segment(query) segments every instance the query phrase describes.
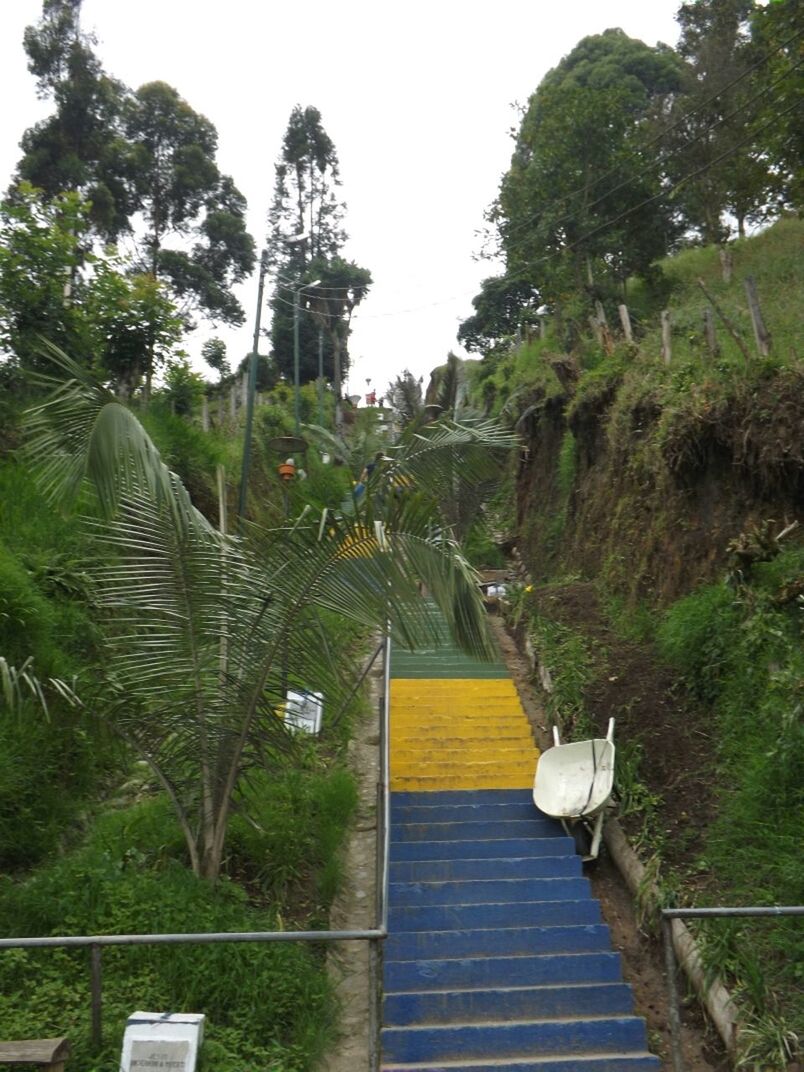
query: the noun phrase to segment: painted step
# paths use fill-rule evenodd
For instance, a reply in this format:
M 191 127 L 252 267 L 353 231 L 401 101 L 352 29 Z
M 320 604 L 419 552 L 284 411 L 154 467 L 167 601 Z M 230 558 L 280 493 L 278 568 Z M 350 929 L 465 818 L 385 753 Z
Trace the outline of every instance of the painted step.
M 393 841 L 392 858 L 397 861 L 468 859 L 492 859 L 502 857 L 527 857 L 535 855 L 556 855 L 554 845 L 565 843 L 567 839 L 559 825 L 546 827 L 541 836 L 525 838 L 505 838 L 470 841 Z
M 403 761 L 410 757 L 419 757 L 434 750 L 438 751 L 440 758 L 448 758 L 451 762 L 462 757 L 469 759 L 488 754 L 489 749 L 493 749 L 494 755 L 509 755 L 514 758 L 524 750 L 529 756 L 535 749 L 533 738 L 521 727 L 518 733 L 511 732 L 507 737 L 497 733 L 493 727 L 479 731 L 474 739 L 468 739 L 459 728 L 452 726 L 443 736 L 437 737 L 430 736 L 428 727 L 427 735 L 423 736 L 420 731 L 416 731 L 415 739 L 395 740 L 394 734 L 391 735 L 391 744 L 396 745 L 393 755 L 394 762 Z
M 470 1062 L 462 1061 L 443 1064 L 430 1061 L 425 1064 L 382 1063 L 382 1072 L 660 1072 L 661 1066 L 659 1059 L 647 1053 L 640 1054 L 628 1053 L 614 1053 L 606 1055 L 591 1055 L 568 1058 L 547 1057 L 492 1063 L 486 1061 Z
M 387 1026 L 402 1026 L 433 1023 L 531 1021 L 569 1017 L 585 1018 L 595 1016 L 630 1016 L 633 1011 L 633 996 L 629 987 L 621 982 L 608 984 L 509 988 L 484 990 L 458 990 L 450 992 L 418 992 L 389 994 L 384 998 L 383 1021 Z
M 619 954 L 611 951 L 573 954 L 547 954 L 540 956 L 488 957 L 438 960 L 393 961 L 384 965 L 384 985 L 386 993 L 409 990 L 485 989 L 489 987 L 555 985 L 576 983 L 619 982 L 621 966 Z
M 581 926 L 510 927 L 430 932 L 406 932 L 389 935 L 384 944 L 385 962 L 395 961 L 476 957 L 481 956 L 507 956 L 528 954 L 565 953 L 611 951 L 610 931 L 605 924 Z
M 426 706 L 420 703 L 413 703 L 409 706 L 397 706 L 391 714 L 391 734 L 401 728 L 414 726 L 422 729 L 447 730 L 460 726 L 518 726 L 523 729 L 531 729 L 523 710 L 514 703 L 479 703 L 470 705 L 446 699 L 443 703 Z
M 390 815 L 392 823 L 483 821 L 505 822 L 509 819 L 547 818 L 534 805 L 531 798 L 526 800 L 507 803 L 483 804 L 458 804 L 408 805 L 392 802 Z
M 449 747 L 437 744 L 412 748 L 397 749 L 391 762 L 394 770 L 415 772 L 429 768 L 441 770 L 446 774 L 466 771 L 471 773 L 490 764 L 501 770 L 517 769 L 522 765 L 535 772 L 537 756 L 533 742 L 517 742 L 514 747 L 501 747 L 495 742 L 489 741 L 471 748 L 461 747 L 458 743 L 450 742 Z
M 456 930 L 524 926 L 555 926 L 596 924 L 601 922 L 600 904 L 597 900 L 590 898 L 581 900 L 549 901 L 450 906 L 410 906 L 389 909 L 389 926 L 392 931 Z
M 490 763 L 487 773 L 470 775 L 454 773 L 446 775 L 428 774 L 421 776 L 410 775 L 398 776 L 392 772 L 391 779 L 391 790 L 436 790 L 445 786 L 458 790 L 482 790 L 501 785 L 507 788 L 525 788 L 533 783 L 533 771 L 530 767 L 516 773 L 501 775 L 495 764 Z
M 468 759 L 457 753 L 454 758 L 441 758 L 438 754 L 432 755 L 423 754 L 417 759 L 402 763 L 391 760 L 392 778 L 409 778 L 418 777 L 425 779 L 443 778 L 443 784 L 452 785 L 452 779 L 470 779 L 482 776 L 499 780 L 513 776 L 524 779 L 521 784 L 533 784 L 536 765 L 536 757 L 521 753 L 514 758 L 499 760 L 493 752 L 487 752 L 486 756 Z
M 419 805 L 433 806 L 437 805 L 466 804 L 470 795 L 463 791 L 444 790 L 435 792 L 423 791 L 400 791 L 392 796 L 392 808 Z M 524 788 L 492 788 L 471 793 L 471 800 L 473 805 L 532 802 L 532 791 Z
M 388 1028 L 382 1030 L 382 1048 L 386 1060 L 408 1062 L 459 1059 L 464 1061 L 474 1055 L 481 1058 L 526 1057 L 533 1055 L 557 1056 L 583 1052 L 592 1053 L 646 1051 L 646 1034 L 644 1022 L 636 1017 L 611 1018 L 488 1025 L 436 1026 Z
M 461 841 L 519 839 L 544 836 L 554 831 L 557 824 L 553 820 L 537 817 L 534 808 L 534 814 L 531 818 L 509 820 L 504 823 L 496 822 L 492 820 L 443 823 L 400 823 L 391 821 L 391 840 L 403 842 L 416 841 Z
M 487 880 L 471 880 L 451 882 L 391 883 L 389 889 L 389 906 L 394 907 L 409 906 L 489 904 L 530 901 L 553 901 L 565 899 L 579 900 L 590 896 L 589 881 L 583 877 L 564 878 Z
M 514 858 L 414 861 L 397 861 L 390 864 L 390 881 L 395 882 L 414 882 L 486 879 L 491 875 L 498 879 L 570 877 L 582 875 L 582 866 L 580 856 L 568 854 L 575 849 L 570 840 L 570 848 L 564 847 L 563 854 L 550 855 Z M 551 846 L 563 844 L 566 839 L 550 839 Z

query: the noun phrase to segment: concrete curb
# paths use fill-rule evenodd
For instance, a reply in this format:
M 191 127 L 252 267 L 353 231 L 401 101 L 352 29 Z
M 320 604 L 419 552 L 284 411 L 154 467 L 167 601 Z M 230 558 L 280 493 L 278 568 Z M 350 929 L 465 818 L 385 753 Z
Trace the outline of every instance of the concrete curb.
M 733 1057 L 736 1053 L 739 1025 L 732 997 L 720 980 L 716 978 L 708 984 L 697 942 L 682 919 L 672 919 L 671 923 L 673 943 L 679 963 L 687 975 L 697 995 L 704 1005 L 727 1050 Z M 655 904 L 660 904 L 658 886 L 648 877 L 646 869 L 630 844 L 617 818 L 609 818 L 604 825 L 604 840 L 611 857 L 621 874 L 635 900 L 644 901 L 647 897 Z

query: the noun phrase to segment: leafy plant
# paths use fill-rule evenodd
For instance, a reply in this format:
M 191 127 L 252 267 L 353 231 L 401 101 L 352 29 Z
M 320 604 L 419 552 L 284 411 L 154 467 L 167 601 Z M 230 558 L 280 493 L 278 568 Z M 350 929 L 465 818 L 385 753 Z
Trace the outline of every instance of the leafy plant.
M 411 439 L 386 468 L 375 470 L 365 496 L 349 516 L 302 514 L 283 529 L 238 539 L 221 534 L 194 508 L 183 485 L 161 460 L 155 446 L 134 416 L 63 354 L 53 354 L 71 378 L 57 386 L 51 399 L 31 411 L 29 456 L 53 501 L 70 501 L 89 479 L 107 519 L 99 527 L 100 541 L 109 548 L 109 563 L 97 573 L 98 601 L 107 614 L 106 640 L 110 657 L 108 712 L 121 736 L 147 761 L 174 806 L 194 872 L 214 881 L 220 873 L 235 793 L 245 771 L 293 750 L 297 744 L 280 717 L 289 686 L 337 693 L 337 676 L 323 659 L 319 610 L 331 611 L 371 629 L 390 620 L 402 642 L 411 647 L 437 627 L 417 588 L 420 579 L 452 622 L 457 641 L 481 657 L 492 652 L 481 600 L 470 569 L 444 531 L 438 508 L 489 472 L 489 451 L 510 445 L 511 440 L 492 424 L 436 427 Z

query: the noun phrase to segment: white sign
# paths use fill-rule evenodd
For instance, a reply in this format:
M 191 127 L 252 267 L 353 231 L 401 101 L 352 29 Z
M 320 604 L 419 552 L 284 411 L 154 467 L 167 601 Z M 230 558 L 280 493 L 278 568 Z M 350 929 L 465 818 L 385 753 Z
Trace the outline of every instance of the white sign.
M 205 1017 L 201 1014 L 135 1012 L 128 1019 L 125 1030 L 120 1066 L 120 1072 L 195 1072 L 199 1048 L 203 1040 L 203 1029 Z
M 285 711 L 285 721 L 289 728 L 314 735 L 320 734 L 323 709 L 323 694 L 319 692 L 312 692 L 288 690 Z
M 132 1040 L 131 1052 L 129 1068 L 131 1072 L 140 1072 L 140 1070 L 161 1070 L 161 1072 L 186 1072 L 190 1048 L 190 1041 L 169 1041 L 165 1040 L 157 1041 Z

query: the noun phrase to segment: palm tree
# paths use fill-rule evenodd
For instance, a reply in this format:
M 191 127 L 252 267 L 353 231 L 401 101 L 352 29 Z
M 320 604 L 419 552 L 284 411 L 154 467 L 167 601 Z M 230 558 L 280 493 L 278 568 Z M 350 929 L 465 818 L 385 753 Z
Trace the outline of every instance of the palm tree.
M 486 474 L 488 457 L 481 466 L 478 451 L 484 434 L 454 426 L 429 443 L 423 439 L 372 478 L 371 491 L 350 515 L 314 515 L 308 510 L 278 531 L 250 531 L 244 538 L 222 535 L 198 512 L 177 476 L 168 470 L 137 417 L 61 352 L 50 353 L 70 378 L 58 381 L 50 398 L 30 412 L 27 452 L 44 490 L 54 502 L 72 503 L 89 483 L 100 505 L 99 529 L 110 555 L 94 574 L 96 600 L 105 613 L 110 689 L 107 712 L 121 736 L 145 759 L 173 803 L 194 872 L 214 882 L 220 873 L 228 824 L 239 783 L 248 768 L 292 746 L 293 739 L 280 717 L 289 686 L 327 690 L 337 673 L 321 655 L 326 648 L 321 613 L 331 611 L 370 629 L 389 622 L 401 643 L 411 647 L 437 632 L 437 623 L 417 587 L 421 580 L 452 625 L 456 641 L 480 658 L 490 656 L 490 640 L 475 577 L 441 522 L 428 488 L 439 486 L 437 472 L 445 456 L 465 458 L 461 478 L 471 480 L 471 458 Z M 500 429 L 487 429 L 488 446 L 498 449 L 513 442 Z

